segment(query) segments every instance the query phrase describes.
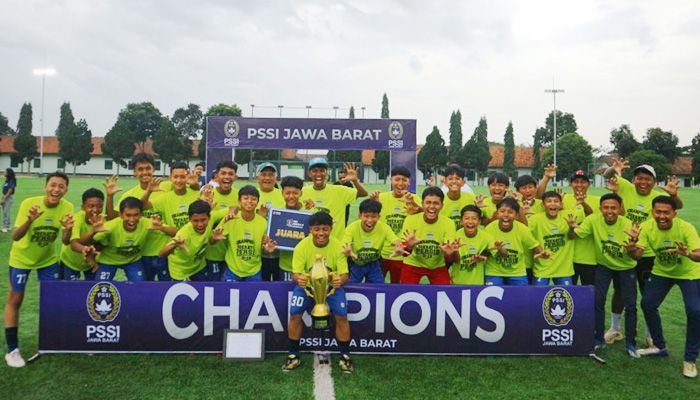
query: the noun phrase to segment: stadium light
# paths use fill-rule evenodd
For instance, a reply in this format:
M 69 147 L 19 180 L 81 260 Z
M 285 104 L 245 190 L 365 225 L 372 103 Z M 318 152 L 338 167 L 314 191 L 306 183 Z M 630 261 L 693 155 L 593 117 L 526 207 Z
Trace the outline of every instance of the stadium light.
M 250 104 L 251 110 L 251 117 L 255 116 L 254 115 L 254 109 L 255 105 L 254 104 Z
M 364 120 L 365 116 L 365 111 L 366 107 L 362 106 L 361 108 L 362 112 L 362 117 Z
M 337 114 L 339 107 L 340 106 L 333 106 L 335 117 L 336 118 L 337 118 Z
M 284 107 L 284 105 L 280 105 L 276 106 L 279 108 L 279 115 L 281 119 L 282 116 L 282 110 Z
M 311 105 L 307 105 L 305 106 L 307 110 L 307 118 L 310 118 L 310 111 L 312 107 Z
M 51 76 L 56 74 L 56 70 L 49 68 L 43 68 L 41 69 L 34 69 L 32 74 L 42 77 L 42 89 L 41 112 L 41 116 L 40 120 L 41 124 L 40 141 L 40 169 L 39 174 L 43 176 L 43 164 L 44 142 L 44 115 L 45 93 L 45 80 L 46 76 Z

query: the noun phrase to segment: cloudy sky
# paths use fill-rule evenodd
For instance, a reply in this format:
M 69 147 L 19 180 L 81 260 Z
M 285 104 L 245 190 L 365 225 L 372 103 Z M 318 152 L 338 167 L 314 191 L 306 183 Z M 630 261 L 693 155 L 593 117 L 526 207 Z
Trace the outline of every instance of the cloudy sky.
M 640 141 L 647 128 L 658 126 L 674 132 L 685 146 L 700 129 L 699 113 L 700 65 L 700 3 L 696 1 L 425 1 L 213 1 L 0 0 L 0 111 L 15 127 L 22 102 L 29 101 L 34 105 L 35 132 L 38 136 L 42 80 L 31 72 L 45 63 L 59 73 L 46 79 L 45 132 L 52 135 L 58 123 L 59 105 L 69 100 L 77 118 L 85 118 L 96 136 L 102 136 L 113 124 L 120 109 L 130 102 L 151 101 L 166 115 L 192 101 L 205 108 L 216 103 L 237 103 L 248 117 L 255 103 L 255 116 L 278 116 L 277 104 L 285 105 L 284 117 L 306 117 L 305 105 L 313 106 L 312 117 L 334 117 L 333 106 L 340 106 L 339 116 L 346 116 L 350 105 L 356 106 L 358 118 L 364 105 L 366 118 L 379 118 L 382 93 L 389 94 L 391 117 L 418 119 L 419 144 L 436 124 L 446 138 L 451 110 L 461 109 L 466 140 L 482 115 L 488 118 L 490 140 L 501 141 L 508 121 L 514 122 L 516 143 L 531 143 L 535 128 L 542 125 L 552 106 L 552 96 L 543 92 L 554 85 L 567 91 L 557 98 L 558 108 L 575 115 L 580 131 L 594 146 L 607 146 L 610 129 L 627 122 Z

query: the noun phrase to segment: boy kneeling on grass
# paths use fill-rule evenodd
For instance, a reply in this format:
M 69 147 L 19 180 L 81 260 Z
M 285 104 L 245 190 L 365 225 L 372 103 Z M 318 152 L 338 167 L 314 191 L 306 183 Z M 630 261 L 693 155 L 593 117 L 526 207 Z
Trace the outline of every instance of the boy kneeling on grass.
M 349 352 L 350 340 L 350 327 L 347 315 L 347 302 L 345 293 L 342 287 L 348 280 L 348 270 L 347 257 L 343 255 L 341 242 L 331 236 L 333 221 L 330 215 L 325 212 L 318 212 L 309 217 L 310 235 L 300 241 L 295 248 L 293 256 L 293 280 L 298 284 L 294 288 L 290 303 L 290 314 L 288 327 L 289 353 L 286 361 L 282 369 L 288 371 L 298 368 L 301 364 L 300 353 L 300 343 L 303 327 L 302 316 L 305 311 L 310 311 L 314 305 L 314 300 L 307 295 L 304 289 L 308 282 L 307 274 L 312 268 L 318 254 L 323 258 L 326 266 L 332 273 L 332 285 L 335 290 L 327 299 L 328 308 L 335 318 L 336 336 L 340 352 L 339 366 L 344 373 L 352 373 L 354 368 Z
M 479 228 L 482 216 L 481 211 L 476 205 L 467 205 L 461 209 L 461 222 L 462 228 L 456 234 L 456 238 L 452 245 L 456 250 L 453 256 L 454 262 L 450 268 L 450 275 L 453 284 L 466 285 L 484 285 L 485 267 L 485 262 L 487 258 L 491 256 L 491 248 L 494 242 L 493 237 Z

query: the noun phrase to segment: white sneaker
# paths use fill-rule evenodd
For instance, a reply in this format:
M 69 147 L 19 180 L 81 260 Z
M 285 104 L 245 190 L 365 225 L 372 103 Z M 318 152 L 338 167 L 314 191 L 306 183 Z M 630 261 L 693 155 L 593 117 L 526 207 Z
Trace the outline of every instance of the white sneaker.
M 612 344 L 625 338 L 621 331 L 613 328 L 611 326 L 604 334 L 604 339 L 607 344 Z
M 8 366 L 15 368 L 20 368 L 26 365 L 25 361 L 21 355 L 18 347 L 11 352 L 5 354 L 5 360 Z
M 688 378 L 696 378 L 697 376 L 697 369 L 695 363 L 684 361 L 683 364 L 683 375 Z

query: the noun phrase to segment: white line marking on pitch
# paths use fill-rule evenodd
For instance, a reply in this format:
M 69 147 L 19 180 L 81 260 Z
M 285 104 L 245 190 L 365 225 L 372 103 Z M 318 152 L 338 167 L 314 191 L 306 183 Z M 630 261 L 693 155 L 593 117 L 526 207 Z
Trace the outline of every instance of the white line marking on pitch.
M 319 354 L 314 354 L 314 395 L 316 400 L 335 400 L 334 383 L 331 374 L 332 369 L 331 366 L 330 355 L 326 353 L 328 363 L 321 364 L 319 358 Z

